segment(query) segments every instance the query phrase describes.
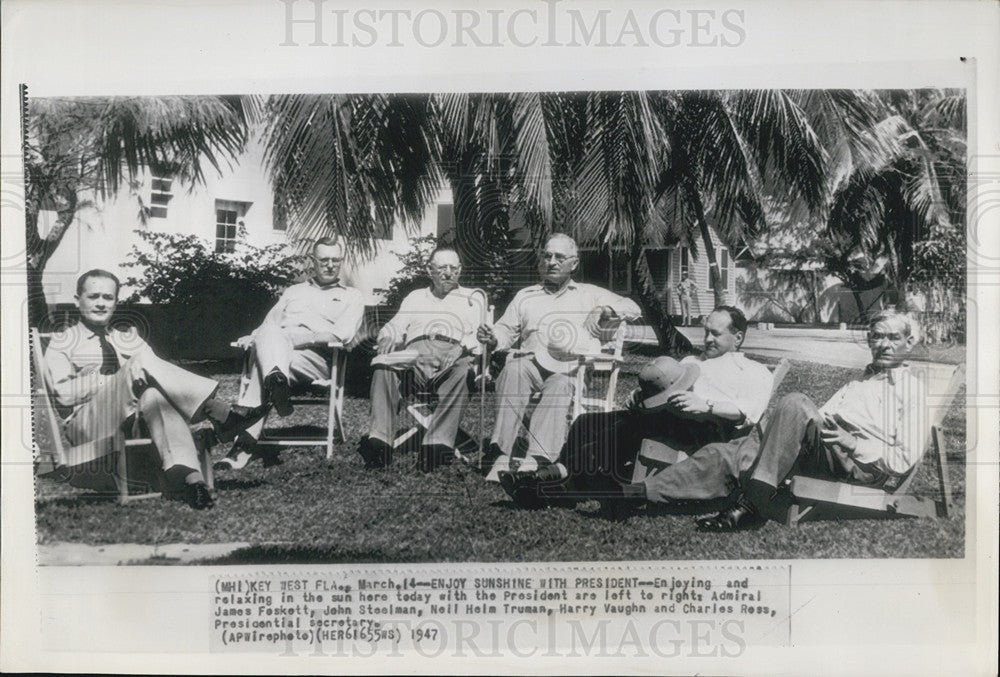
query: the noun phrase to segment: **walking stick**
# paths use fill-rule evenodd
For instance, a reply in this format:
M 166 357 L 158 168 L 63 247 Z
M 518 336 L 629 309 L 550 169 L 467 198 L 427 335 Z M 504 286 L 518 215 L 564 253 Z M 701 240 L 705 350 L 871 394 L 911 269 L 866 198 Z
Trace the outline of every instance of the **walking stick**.
M 483 343 L 482 347 L 480 369 L 480 394 L 478 431 L 480 452 L 485 452 L 485 439 L 484 435 L 485 423 L 485 409 L 486 381 L 488 373 L 488 355 L 489 349 L 487 345 Z M 494 306 L 489 303 L 489 298 L 485 290 L 478 288 L 473 288 L 468 297 L 468 301 L 471 307 L 473 295 L 480 294 L 483 298 L 481 317 L 481 325 L 492 325 Z

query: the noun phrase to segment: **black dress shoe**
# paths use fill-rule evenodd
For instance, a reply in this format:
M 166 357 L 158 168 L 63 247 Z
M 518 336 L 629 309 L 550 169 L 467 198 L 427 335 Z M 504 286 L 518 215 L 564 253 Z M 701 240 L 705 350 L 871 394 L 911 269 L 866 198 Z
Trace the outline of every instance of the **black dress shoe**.
M 421 445 L 417 462 L 418 470 L 425 473 L 433 471 L 443 465 L 450 464 L 454 458 L 454 449 L 445 445 Z
M 544 508 L 547 502 L 541 491 L 541 484 L 537 471 L 532 471 L 520 473 L 515 473 L 507 471 L 501 471 L 498 475 L 498 479 L 503 489 L 518 507 L 528 510 L 538 510 Z
M 256 407 L 248 407 L 240 405 L 232 405 L 226 420 L 221 422 L 210 418 L 217 438 L 222 442 L 230 442 L 241 432 L 263 418 L 267 413 L 269 405 L 263 404 Z
M 720 513 L 713 517 L 697 520 L 697 529 L 702 532 L 727 533 L 757 529 L 764 525 L 766 520 L 760 516 L 750 503 L 741 500 L 733 507 Z
M 287 377 L 279 371 L 274 371 L 265 377 L 264 382 L 264 388 L 268 396 L 268 400 L 273 404 L 276 412 L 279 416 L 284 417 L 289 415 L 293 412 L 293 408 L 290 402 L 290 389 Z
M 460 460 L 469 467 L 483 474 L 489 473 L 495 462 L 503 453 L 495 443 L 489 443 L 484 451 L 473 454 L 460 456 Z
M 384 468 L 390 465 L 392 461 L 393 449 L 391 445 L 379 439 L 366 436 L 360 442 L 358 450 L 365 462 L 364 468 L 368 470 Z
M 213 508 L 215 504 L 215 499 L 207 484 L 203 480 L 187 485 L 186 489 L 187 493 L 187 502 L 193 509 L 200 510 Z

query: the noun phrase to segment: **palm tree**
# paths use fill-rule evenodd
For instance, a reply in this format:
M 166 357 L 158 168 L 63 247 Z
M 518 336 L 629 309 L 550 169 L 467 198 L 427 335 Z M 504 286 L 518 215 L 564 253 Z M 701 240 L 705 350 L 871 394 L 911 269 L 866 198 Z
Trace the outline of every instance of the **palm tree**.
M 903 302 L 905 284 L 913 275 L 940 277 L 942 273 L 958 274 L 964 267 L 965 171 L 965 97 L 960 93 L 944 90 L 896 90 L 882 94 L 886 116 L 873 127 L 889 142 L 886 152 L 844 174 L 834 189 L 825 234 L 833 244 L 827 266 L 854 287 L 884 280 L 898 299 Z M 871 272 L 874 268 L 881 272 L 873 282 Z
M 181 182 L 203 182 L 207 166 L 221 172 L 221 162 L 234 160 L 244 148 L 248 138 L 254 102 L 246 98 L 218 96 L 194 97 L 159 97 L 43 98 L 30 100 L 24 147 L 29 322 L 36 327 L 49 315 L 41 280 L 47 263 L 59 245 L 78 210 L 94 198 L 111 196 L 139 177 L 145 167 L 168 167 Z M 38 220 L 40 210 L 55 210 L 58 218 L 45 233 L 40 232 Z

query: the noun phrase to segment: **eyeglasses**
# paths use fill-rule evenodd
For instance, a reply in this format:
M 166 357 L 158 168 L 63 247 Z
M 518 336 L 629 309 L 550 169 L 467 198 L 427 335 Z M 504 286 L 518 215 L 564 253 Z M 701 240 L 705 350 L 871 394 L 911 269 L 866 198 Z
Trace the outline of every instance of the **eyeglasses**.
M 541 256 L 543 261 L 554 260 L 558 263 L 563 263 L 571 259 L 576 258 L 575 255 L 568 255 L 559 253 L 551 252 L 543 252 Z
M 445 265 L 430 265 L 430 269 L 436 272 L 447 273 L 455 273 L 460 270 L 461 266 Z
M 897 332 L 889 333 L 873 331 L 869 333 L 869 340 L 874 342 L 886 339 L 893 341 L 898 341 L 903 338 L 901 334 Z

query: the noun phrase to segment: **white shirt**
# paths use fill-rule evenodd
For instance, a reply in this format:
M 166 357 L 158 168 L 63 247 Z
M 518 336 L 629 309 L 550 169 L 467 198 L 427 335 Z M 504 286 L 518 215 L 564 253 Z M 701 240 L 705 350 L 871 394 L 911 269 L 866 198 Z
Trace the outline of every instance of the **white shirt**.
M 851 458 L 861 463 L 872 464 L 881 470 L 902 475 L 916 464 L 927 444 L 931 426 L 930 413 L 926 406 L 926 384 L 909 366 L 902 366 L 895 369 L 875 372 L 870 366 L 862 380 L 849 382 L 822 407 L 821 412 L 832 416 L 859 440 Z
M 705 359 L 700 356 L 689 356 L 682 359 L 681 364 L 693 363 L 698 365 L 701 373 L 692 388 L 692 392 L 702 398 L 718 402 L 722 401 L 734 404 L 745 417 L 744 421 L 739 424 L 737 428 L 747 428 L 757 423 L 765 411 L 770 399 L 773 383 L 773 375 L 765 365 L 749 359 L 742 352 L 729 352 L 715 358 Z
M 413 291 L 404 298 L 397 313 L 380 331 L 380 336 L 390 331 L 396 345 L 406 345 L 421 336 L 444 336 L 457 342 L 470 352 L 479 351 L 480 345 L 476 339 L 476 331 L 484 316 L 483 312 L 484 298 L 482 294 L 472 293 L 470 289 L 459 286 L 441 298 L 435 296 L 429 287 Z
M 276 304 L 268 313 L 265 322 L 276 324 L 283 329 L 316 332 L 331 332 L 346 346 L 353 340 L 364 319 L 364 298 L 360 291 L 344 286 L 337 282 L 325 288 L 318 286 L 311 277 L 309 280 L 289 287 L 284 291 Z
M 65 417 L 77 407 L 89 401 L 93 394 L 116 377 L 99 373 L 104 359 L 98 334 L 79 321 L 64 331 L 53 335 L 43 356 L 47 382 L 55 398 L 60 415 Z M 106 334 L 109 343 L 114 347 L 120 366 L 139 351 L 148 347 L 133 326 L 125 330 L 109 329 Z
M 556 340 L 564 340 L 567 333 L 576 333 L 580 336 L 589 335 L 583 327 L 585 319 L 593 309 L 599 306 L 610 306 L 621 319 L 630 320 L 641 316 L 641 309 L 634 301 L 597 286 L 570 280 L 566 286 L 557 292 L 551 292 L 540 284 L 527 287 L 517 293 L 494 328 L 498 350 L 507 350 L 520 340 L 520 349 L 526 352 L 533 352 L 546 347 Z

